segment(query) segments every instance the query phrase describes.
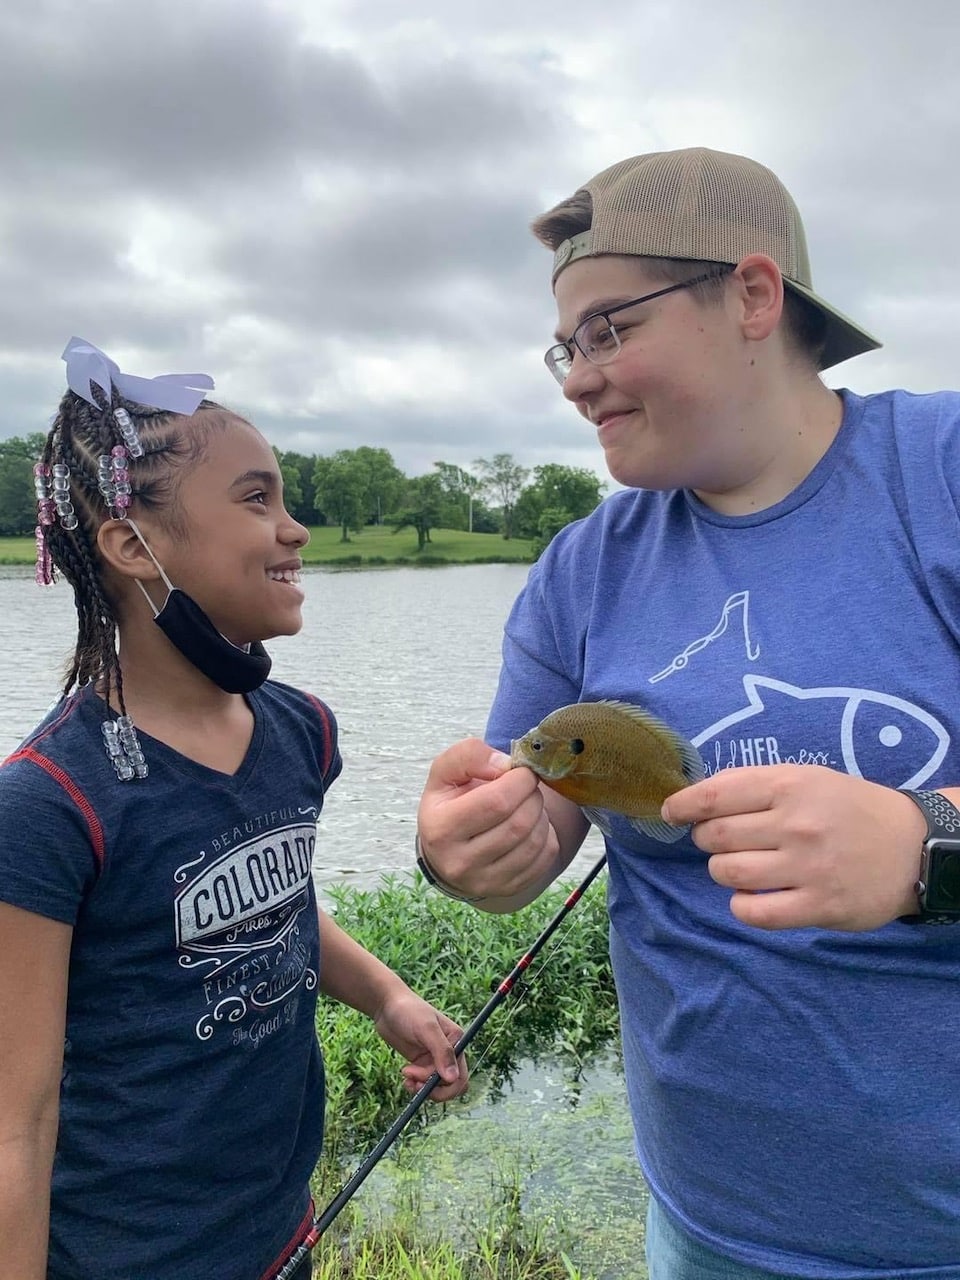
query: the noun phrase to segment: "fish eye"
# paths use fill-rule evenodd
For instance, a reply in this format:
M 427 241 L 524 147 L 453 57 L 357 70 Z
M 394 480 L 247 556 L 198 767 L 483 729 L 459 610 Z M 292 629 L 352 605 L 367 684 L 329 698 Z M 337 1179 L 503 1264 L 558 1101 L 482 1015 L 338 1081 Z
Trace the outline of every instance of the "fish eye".
M 530 742 L 530 746 L 532 750 L 539 752 L 542 748 L 542 741 L 539 739 L 535 739 Z
M 584 750 L 585 745 L 583 740 L 579 738 L 573 738 L 569 744 L 569 749 L 572 755 L 580 755 Z

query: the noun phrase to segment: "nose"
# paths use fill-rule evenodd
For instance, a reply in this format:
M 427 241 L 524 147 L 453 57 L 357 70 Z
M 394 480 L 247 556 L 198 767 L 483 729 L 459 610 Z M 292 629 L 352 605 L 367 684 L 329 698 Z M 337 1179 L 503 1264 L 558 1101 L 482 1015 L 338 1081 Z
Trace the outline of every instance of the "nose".
M 306 546 L 310 539 L 310 533 L 308 528 L 291 517 L 288 512 L 285 512 L 286 520 L 280 531 L 279 536 L 281 542 L 298 547 Z
M 576 347 L 569 372 L 562 385 L 562 394 L 573 403 L 588 399 L 602 389 L 605 379 L 602 367 L 592 364 Z

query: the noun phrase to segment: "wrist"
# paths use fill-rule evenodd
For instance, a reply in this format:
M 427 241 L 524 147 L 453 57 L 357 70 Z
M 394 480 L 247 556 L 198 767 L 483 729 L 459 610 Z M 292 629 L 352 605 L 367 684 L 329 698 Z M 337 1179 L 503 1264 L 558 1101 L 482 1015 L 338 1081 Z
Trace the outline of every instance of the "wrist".
M 415 836 L 415 852 L 417 864 L 427 883 L 444 895 L 456 901 L 474 904 L 487 900 L 484 895 L 472 896 L 462 894 L 442 879 L 426 858 L 418 830 Z
M 960 923 L 960 812 L 951 799 L 937 791 L 917 791 L 902 787 L 901 792 L 911 799 L 926 827 L 919 841 L 919 852 L 912 910 L 899 918 L 909 923 L 948 924 Z

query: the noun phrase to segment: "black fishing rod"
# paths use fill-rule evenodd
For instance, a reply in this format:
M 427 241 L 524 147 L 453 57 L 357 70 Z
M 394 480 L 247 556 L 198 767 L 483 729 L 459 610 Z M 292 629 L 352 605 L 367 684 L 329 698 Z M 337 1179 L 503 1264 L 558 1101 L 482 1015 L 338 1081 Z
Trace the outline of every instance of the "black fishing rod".
M 317 1242 L 362 1184 L 373 1169 L 440 1082 L 441 1076 L 435 1070 L 428 1078 L 336 1196 L 315 1219 L 306 1237 L 276 1275 L 273 1280 L 289 1280 Z M 607 862 L 604 854 L 567 898 L 561 908 L 510 972 L 500 983 L 491 997 L 466 1029 L 453 1048 L 458 1057 L 470 1044 L 494 1011 L 515 988 L 519 979 L 568 914 L 572 911 Z

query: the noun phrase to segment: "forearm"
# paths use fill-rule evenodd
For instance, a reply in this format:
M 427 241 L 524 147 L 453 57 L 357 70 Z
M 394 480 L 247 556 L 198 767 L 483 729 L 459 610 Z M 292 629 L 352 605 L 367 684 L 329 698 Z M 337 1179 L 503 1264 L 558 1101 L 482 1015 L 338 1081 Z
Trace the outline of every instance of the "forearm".
M 406 984 L 394 972 L 342 930 L 329 915 L 318 908 L 321 943 L 321 974 L 319 988 L 325 995 L 350 1006 L 375 1019 L 391 991 L 406 990 Z
M 52 1131 L 39 1141 L 35 1137 L 0 1139 L 0 1280 L 46 1280 L 49 1227 L 50 1184 L 55 1136 L 55 1124 Z

